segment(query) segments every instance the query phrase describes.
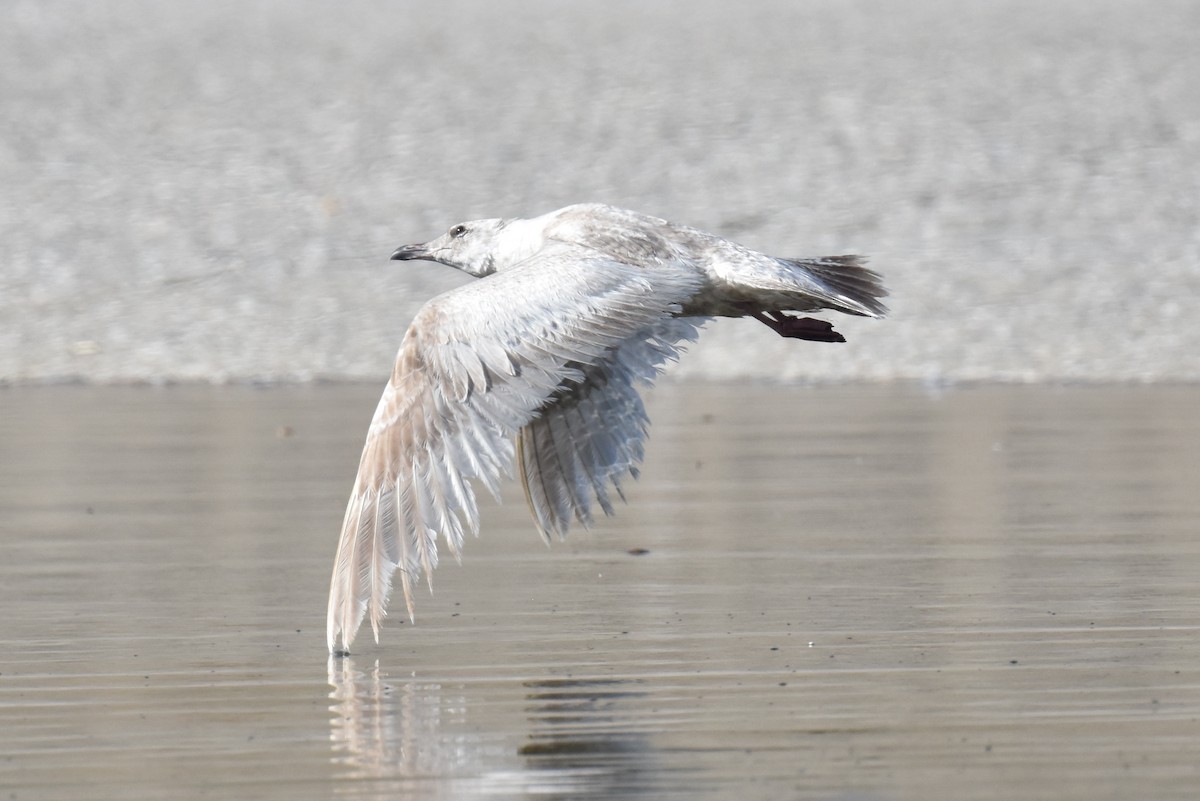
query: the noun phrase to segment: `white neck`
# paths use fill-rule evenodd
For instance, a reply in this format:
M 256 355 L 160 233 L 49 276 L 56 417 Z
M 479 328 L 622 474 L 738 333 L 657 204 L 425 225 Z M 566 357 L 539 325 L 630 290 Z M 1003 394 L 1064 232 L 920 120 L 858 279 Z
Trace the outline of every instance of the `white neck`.
M 527 258 L 540 250 L 545 241 L 544 230 L 546 221 L 542 217 L 529 219 L 514 219 L 506 225 L 497 240 L 494 255 L 496 270 L 504 270 Z

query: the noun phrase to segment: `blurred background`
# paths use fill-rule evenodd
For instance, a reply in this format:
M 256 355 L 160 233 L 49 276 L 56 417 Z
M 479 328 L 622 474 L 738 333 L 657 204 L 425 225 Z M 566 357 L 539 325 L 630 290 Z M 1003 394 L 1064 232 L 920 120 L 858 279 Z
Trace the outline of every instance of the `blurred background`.
M 533 215 L 577 201 L 603 201 L 671 218 L 785 257 L 861 252 L 887 277 L 894 314 L 888 321 L 838 321 L 851 342 L 839 347 L 791 343 L 745 320 L 713 323 L 675 375 L 800 380 L 1200 380 L 1200 47 L 1200 5 L 1190 0 L 910 1 L 612 2 L 601 4 L 277 0 L 193 3 L 15 1 L 0 7 L 0 382 L 383 379 L 411 315 L 429 297 L 468 279 L 436 264 L 388 262 L 395 245 L 431 238 L 462 218 Z

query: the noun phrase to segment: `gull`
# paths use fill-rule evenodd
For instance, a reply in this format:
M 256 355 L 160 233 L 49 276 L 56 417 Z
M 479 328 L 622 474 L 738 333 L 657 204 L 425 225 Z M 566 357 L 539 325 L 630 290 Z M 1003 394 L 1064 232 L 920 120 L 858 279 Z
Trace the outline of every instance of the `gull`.
M 436 261 L 481 279 L 434 297 L 417 312 L 400 345 L 394 368 L 371 422 L 341 530 L 329 597 L 327 640 L 330 653 L 345 656 L 365 616 L 369 615 L 376 643 L 397 569 L 410 619 L 414 619 L 413 588 L 423 574 L 431 586 L 440 538 L 459 562 L 465 533 L 479 534 L 479 513 L 472 481 L 479 482 L 498 500 L 500 480 L 515 466 L 537 529 L 545 540 L 565 536 L 572 521 L 590 526 L 594 508 L 613 515 L 613 493 L 624 501 L 621 482 L 627 474 L 636 479 L 649 423 L 640 394 L 712 317 L 754 317 L 783 337 L 825 342 L 845 341 L 829 322 L 791 314 L 825 309 L 878 319 L 886 314 L 881 278 L 853 255 L 789 260 L 759 253 L 722 237 L 646 215 L 601 204 L 576 204 L 530 219 L 486 219 L 459 223 L 431 242 L 399 247 L 391 259 Z

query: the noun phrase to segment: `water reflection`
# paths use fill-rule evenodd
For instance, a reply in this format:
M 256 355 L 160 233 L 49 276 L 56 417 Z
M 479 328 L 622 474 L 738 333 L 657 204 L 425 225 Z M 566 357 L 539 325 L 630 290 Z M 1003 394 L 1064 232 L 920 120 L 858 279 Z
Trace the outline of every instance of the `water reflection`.
M 331 705 L 331 739 L 334 763 L 344 767 L 347 778 L 414 777 L 454 773 L 464 759 L 464 751 L 440 742 L 447 709 L 462 709 L 462 696 L 452 698 L 447 705 L 440 683 L 390 681 L 377 662 L 367 670 L 358 669 L 352 658 L 331 658 L 328 665 Z
M 647 696 L 634 680 L 602 679 L 544 679 L 512 686 L 511 704 L 496 700 L 496 687 L 472 693 L 464 687 L 448 688 L 444 683 L 390 678 L 378 663 L 361 670 L 351 658 L 329 660 L 332 760 L 345 780 L 372 780 L 369 791 L 383 797 L 399 791 L 420 789 L 431 797 L 519 796 L 556 797 L 635 797 L 649 793 L 654 786 L 654 748 L 647 731 L 637 729 L 634 705 Z M 515 713 L 507 727 L 485 718 L 505 715 L 508 708 Z
M 620 679 L 549 679 L 525 683 L 530 734 L 519 750 L 528 770 L 538 776 L 538 784 L 545 790 L 562 792 L 576 798 L 581 793 L 601 797 L 635 797 L 648 794 L 654 769 L 654 749 L 648 733 L 633 728 L 632 707 L 650 694 L 635 688 L 642 682 Z
M 816 388 L 667 385 L 654 396 L 654 451 L 632 503 L 618 516 L 546 553 L 533 537 L 517 487 L 505 506 L 488 508 L 488 527 L 461 568 L 448 566 L 415 631 L 390 629 L 387 645 L 319 669 L 330 546 L 361 421 L 344 410 L 376 403 L 376 386 L 258 392 L 247 388 L 42 388 L 0 391 L 0 603 L 6 659 L 0 675 L 0 785 L 14 797 L 129 799 L 208 795 L 293 798 L 298 793 L 357 798 L 829 798 L 1034 797 L 1066 782 L 1070 797 L 1195 797 L 1200 689 L 1200 494 L 1200 398 L 1195 387 L 968 387 L 935 397 L 906 387 Z

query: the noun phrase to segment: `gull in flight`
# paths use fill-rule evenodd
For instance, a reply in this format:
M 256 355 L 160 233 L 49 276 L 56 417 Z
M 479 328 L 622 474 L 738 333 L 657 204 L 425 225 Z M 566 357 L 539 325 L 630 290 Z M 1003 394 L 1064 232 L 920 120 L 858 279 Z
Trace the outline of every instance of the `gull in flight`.
M 572 520 L 590 525 L 594 507 L 613 515 L 613 493 L 622 498 L 621 479 L 638 473 L 648 421 L 640 393 L 711 317 L 754 317 L 783 337 L 825 342 L 845 341 L 829 322 L 792 314 L 828 309 L 859 316 L 884 317 L 881 279 L 855 256 L 796 259 L 770 257 L 718 236 L 639 213 L 598 204 L 578 204 L 529 219 L 489 219 L 459 223 L 431 242 L 397 248 L 391 259 L 436 261 L 482 279 L 434 297 L 420 309 L 402 340 L 393 371 L 370 425 L 338 543 L 329 601 L 327 639 L 331 653 L 346 654 L 365 616 L 369 615 L 376 641 L 397 569 L 411 620 L 414 585 L 438 565 L 438 538 L 459 559 L 466 531 L 478 534 L 479 516 L 472 480 L 480 483 L 498 498 L 499 481 L 515 464 L 536 526 L 544 538 L 564 537 Z

